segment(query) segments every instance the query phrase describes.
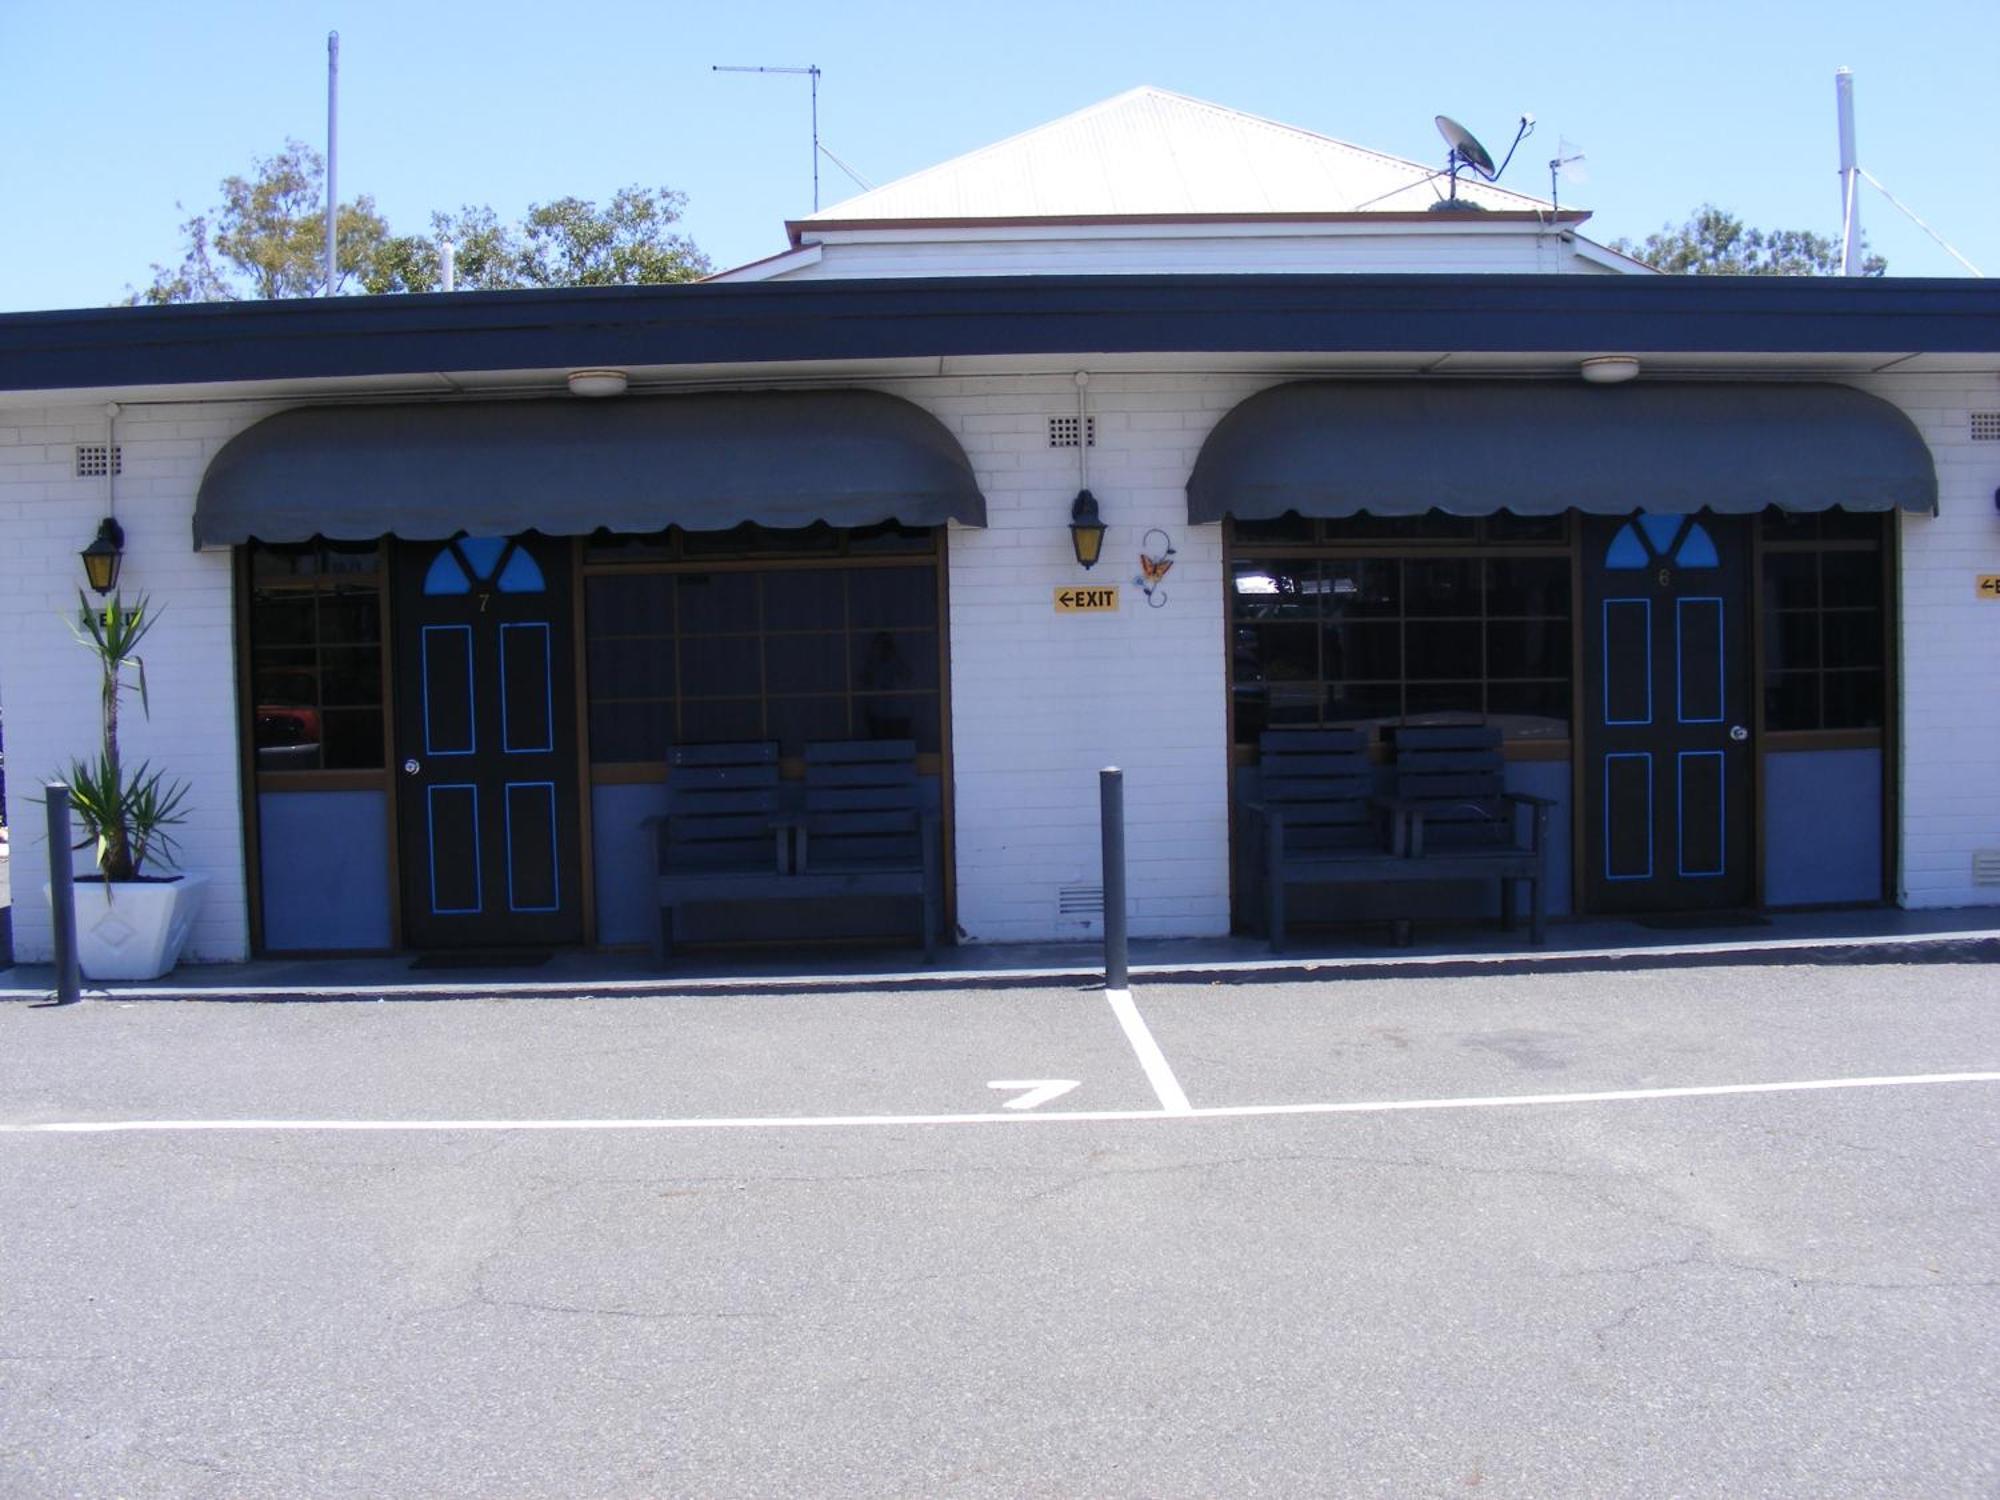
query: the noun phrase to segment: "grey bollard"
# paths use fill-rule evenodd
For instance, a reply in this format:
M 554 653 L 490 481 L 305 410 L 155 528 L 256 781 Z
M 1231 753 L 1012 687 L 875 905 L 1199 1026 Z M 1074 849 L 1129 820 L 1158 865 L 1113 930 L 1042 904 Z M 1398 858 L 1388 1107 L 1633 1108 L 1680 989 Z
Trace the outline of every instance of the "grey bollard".
M 1128 988 L 1128 952 L 1123 773 L 1113 766 L 1100 771 L 1103 911 L 1105 954 L 1105 989 L 1119 992 Z
M 70 789 L 61 782 L 45 784 L 45 800 L 49 854 L 53 955 L 56 977 L 55 999 L 59 1005 L 79 1002 L 81 994 L 73 888 L 72 843 L 70 812 Z

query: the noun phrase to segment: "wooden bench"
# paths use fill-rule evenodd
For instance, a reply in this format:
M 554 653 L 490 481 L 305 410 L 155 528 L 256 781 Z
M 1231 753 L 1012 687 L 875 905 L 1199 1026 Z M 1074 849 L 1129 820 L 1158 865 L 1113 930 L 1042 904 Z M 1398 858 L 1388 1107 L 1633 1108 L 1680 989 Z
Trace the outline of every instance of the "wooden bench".
M 907 896 L 917 898 L 925 957 L 933 957 L 942 907 L 937 814 L 925 807 L 911 741 L 865 741 L 808 744 L 804 785 L 781 783 L 775 742 L 681 746 L 670 752 L 667 813 L 646 820 L 656 831 L 658 850 L 656 960 L 664 964 L 671 954 L 678 910 L 686 905 L 854 896 Z
M 921 943 L 927 960 L 933 956 L 942 908 L 938 814 L 927 807 L 915 765 L 915 744 L 908 740 L 816 743 L 807 745 L 803 813 L 796 827 L 790 888 L 805 896 L 902 896 L 918 898 Z
M 1487 877 L 1501 879 L 1503 923 L 1513 925 L 1512 880 L 1530 881 L 1533 940 L 1542 941 L 1548 799 L 1506 792 L 1502 786 L 1498 730 L 1470 730 L 1491 742 L 1466 743 L 1464 730 L 1402 730 L 1392 796 L 1379 796 L 1362 730 L 1269 730 L 1260 739 L 1260 796 L 1244 805 L 1261 834 L 1267 934 L 1274 952 L 1285 949 L 1288 887 L 1425 882 Z M 1534 809 L 1532 843 L 1525 848 L 1514 845 L 1512 807 L 1518 803 Z M 1399 939 L 1408 933 L 1406 918 L 1397 924 Z M 1506 804 L 1504 815 L 1485 810 Z
M 1395 819 L 1394 846 L 1438 879 L 1496 879 L 1499 883 L 1502 926 L 1511 930 L 1515 923 L 1515 882 L 1528 885 L 1531 942 L 1540 945 L 1545 937 L 1548 825 L 1552 799 L 1506 790 L 1501 730 L 1490 725 L 1392 726 L 1384 731 L 1391 755 L 1391 793 L 1385 800 Z M 1517 813 L 1528 813 L 1525 843 Z
M 783 815 L 776 742 L 679 746 L 670 751 L 666 814 L 644 820 L 657 831 L 657 895 L 660 915 L 655 929 L 654 958 L 663 965 L 671 954 L 678 908 L 690 904 L 783 898 L 790 895 L 791 845 L 789 822 Z

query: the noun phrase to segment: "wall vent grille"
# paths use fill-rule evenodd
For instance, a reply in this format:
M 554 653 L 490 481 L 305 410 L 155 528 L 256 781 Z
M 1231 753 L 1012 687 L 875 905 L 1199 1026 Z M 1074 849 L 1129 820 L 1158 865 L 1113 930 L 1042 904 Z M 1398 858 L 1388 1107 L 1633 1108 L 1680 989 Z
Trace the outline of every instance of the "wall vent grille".
M 1974 850 L 1972 858 L 1972 883 L 1976 886 L 2000 886 L 2000 849 Z
M 75 452 L 75 478 L 100 478 L 112 474 L 123 474 L 122 445 L 108 447 L 103 444 L 76 445 Z
M 1976 411 L 1969 414 L 1970 440 L 2000 442 L 2000 411 Z
M 1104 907 L 1102 885 L 1075 885 L 1058 888 L 1058 914 L 1075 917 L 1101 917 Z
M 1079 418 L 1075 416 L 1049 418 L 1049 448 L 1072 448 L 1078 446 Z M 1083 427 L 1087 446 L 1095 446 L 1096 432 L 1095 417 L 1091 416 L 1085 422 Z

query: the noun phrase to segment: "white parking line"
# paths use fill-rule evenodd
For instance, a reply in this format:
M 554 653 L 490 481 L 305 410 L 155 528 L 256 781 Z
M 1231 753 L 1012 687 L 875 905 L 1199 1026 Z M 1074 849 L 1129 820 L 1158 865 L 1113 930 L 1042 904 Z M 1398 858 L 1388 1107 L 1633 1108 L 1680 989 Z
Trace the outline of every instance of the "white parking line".
M 1155 1092 L 1165 1113 L 1173 1115 L 1186 1115 L 1192 1112 L 1189 1100 L 1133 1002 L 1129 989 L 1107 989 L 1105 993 L 1130 1045 Z
M 725 1118 L 373 1120 L 299 1119 L 122 1120 L 0 1123 L 0 1135 L 214 1132 L 536 1132 L 793 1129 L 1186 1120 L 1220 1120 L 1262 1117 L 1361 1114 L 1553 1106 L 1977 1083 L 2000 1084 L 2000 1070 L 1622 1090 L 1557 1094 L 1232 1106 L 1181 1109 L 959 1114 Z

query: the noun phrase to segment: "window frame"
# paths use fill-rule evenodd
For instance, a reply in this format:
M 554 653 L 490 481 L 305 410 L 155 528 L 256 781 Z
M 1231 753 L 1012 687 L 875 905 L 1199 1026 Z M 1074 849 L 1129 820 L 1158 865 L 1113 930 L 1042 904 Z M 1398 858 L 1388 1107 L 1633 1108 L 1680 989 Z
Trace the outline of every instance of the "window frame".
M 1509 761 L 1569 761 L 1574 743 L 1582 639 L 1575 620 L 1579 581 L 1578 525 L 1574 510 L 1557 517 L 1524 517 L 1520 520 L 1559 520 L 1561 535 L 1556 538 L 1493 539 L 1490 516 L 1460 518 L 1473 524 L 1470 537 L 1343 537 L 1332 531 L 1346 518 L 1298 518 L 1312 524 L 1314 539 L 1282 542 L 1238 538 L 1238 523 L 1232 516 L 1223 522 L 1223 623 L 1228 699 L 1227 733 L 1232 765 L 1255 765 L 1257 745 L 1238 742 L 1235 649 L 1236 614 L 1233 581 L 1238 560 L 1262 559 L 1322 562 L 1463 558 L 1483 564 L 1489 560 L 1542 557 L 1566 563 L 1570 599 L 1566 694 L 1570 730 L 1564 736 L 1532 739 L 1503 736 L 1503 755 Z M 1385 760 L 1388 752 L 1380 735 L 1371 731 L 1369 749 L 1372 760 Z M 1478 620 L 1482 627 L 1493 619 L 1482 607 Z M 1409 685 L 1406 662 L 1401 683 L 1406 691 Z M 1480 683 L 1490 682 L 1482 662 Z
M 919 752 L 914 763 L 919 774 L 942 775 L 950 760 L 951 715 L 947 581 L 947 527 L 919 528 L 929 533 L 924 546 L 881 552 L 853 550 L 853 533 L 873 528 L 833 528 L 837 545 L 823 550 L 748 549 L 689 555 L 680 527 L 651 535 L 661 538 L 658 552 L 620 559 L 591 551 L 598 534 L 579 539 L 579 653 L 583 669 L 580 690 L 584 762 L 592 785 L 663 783 L 667 778 L 666 760 L 598 761 L 592 751 L 589 718 L 592 702 L 588 664 L 592 636 L 587 624 L 589 584 L 592 578 L 813 570 L 929 569 L 933 580 L 935 623 L 936 677 L 936 688 L 917 690 L 914 696 L 931 698 L 937 704 L 939 749 Z M 805 770 L 801 756 L 780 756 L 780 773 L 787 779 L 802 779 Z M 763 638 L 769 633 L 760 626 L 756 631 L 726 632 Z M 755 700 L 766 703 L 771 695 L 760 685 Z M 851 701 L 855 695 L 850 686 L 843 695 Z M 674 697 L 681 697 L 677 673 Z
M 1893 512 L 1874 516 L 1879 529 L 1872 538 L 1772 537 L 1766 531 L 1767 512 L 1757 514 L 1752 530 L 1757 654 L 1755 665 L 1754 703 L 1759 744 L 1768 751 L 1794 751 L 1818 749 L 1883 749 L 1892 743 L 1891 730 L 1896 713 L 1899 619 L 1897 584 L 1899 529 Z M 1812 615 L 1818 623 L 1817 640 L 1820 650 L 1815 667 L 1782 670 L 1811 673 L 1822 684 L 1828 669 L 1824 653 L 1826 608 L 1821 591 L 1810 609 L 1780 610 L 1768 604 L 1764 561 L 1769 555 L 1808 554 L 1818 558 L 1830 553 L 1877 555 L 1878 561 L 1881 661 L 1876 669 L 1881 683 L 1880 724 L 1870 726 L 1775 729 L 1769 722 L 1768 683 L 1774 669 L 1769 664 L 1772 620 L 1779 614 Z M 1816 569 L 1816 584 L 1823 582 L 1823 573 Z M 1823 691 L 1819 718 L 1824 719 Z M 1834 613 L 1865 613 L 1835 609 Z
M 307 577 L 259 578 L 254 564 L 257 553 L 296 554 L 329 546 L 328 539 L 316 537 L 306 543 L 271 544 L 254 541 L 236 547 L 239 732 L 245 783 L 257 792 L 302 791 L 379 790 L 390 786 L 393 748 L 392 624 L 389 591 L 388 538 L 374 539 L 375 565 L 366 571 L 336 573 L 321 571 Z M 382 758 L 378 766 L 273 769 L 258 763 L 256 739 L 257 596 L 264 592 L 321 595 L 331 583 L 358 589 L 364 586 L 374 594 L 378 620 L 377 660 Z M 316 631 L 313 647 L 316 654 L 323 648 Z M 363 545 L 335 540 L 331 545 Z

